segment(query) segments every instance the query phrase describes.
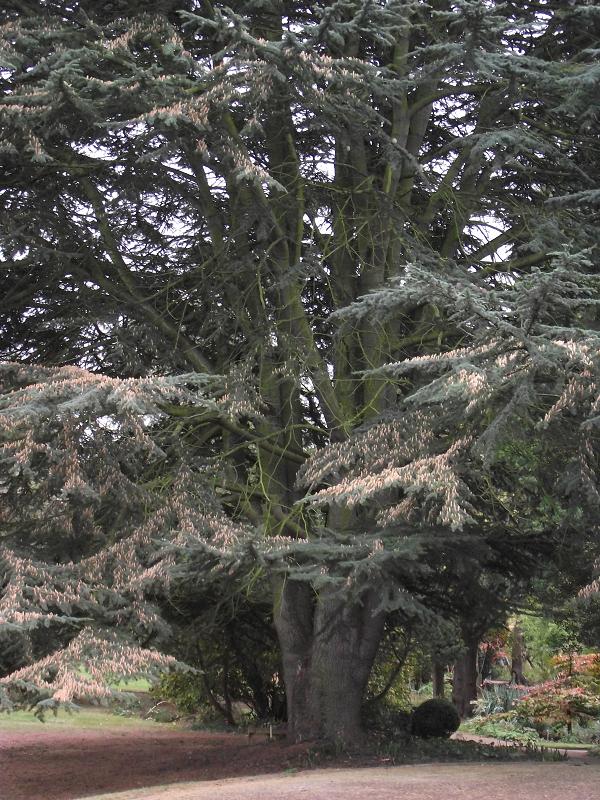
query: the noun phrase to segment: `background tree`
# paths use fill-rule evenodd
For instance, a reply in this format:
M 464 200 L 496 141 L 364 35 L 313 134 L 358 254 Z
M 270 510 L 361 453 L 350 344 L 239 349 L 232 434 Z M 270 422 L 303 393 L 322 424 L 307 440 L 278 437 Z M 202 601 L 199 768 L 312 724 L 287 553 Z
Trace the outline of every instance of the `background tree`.
M 243 585 L 226 576 L 220 581 L 212 581 L 208 590 L 206 586 L 192 586 L 187 579 L 176 589 L 172 585 L 163 607 L 163 616 L 174 630 L 175 647 L 170 641 L 169 651 L 175 653 L 182 662 L 197 668 L 197 672 L 184 673 L 176 672 L 164 676 L 153 690 L 156 696 L 173 700 L 183 711 L 221 718 L 233 726 L 239 724 L 241 707 L 257 720 L 284 721 L 286 714 L 285 693 L 268 589 L 252 572 Z
M 2 298 L 1 350 L 5 357 L 27 364 L 76 364 L 103 375 L 125 378 L 188 372 L 224 377 L 192 398 L 161 403 L 197 483 L 219 495 L 219 523 L 233 538 L 206 545 L 213 531 L 202 503 L 171 523 L 191 569 L 204 570 L 216 560 L 260 563 L 269 575 L 293 737 L 360 737 L 362 699 L 389 613 L 400 610 L 411 616 L 435 613 L 438 582 L 460 589 L 472 581 L 474 553 L 487 574 L 511 577 L 555 534 L 589 526 L 596 503 L 596 438 L 591 422 L 595 414 L 597 257 L 596 46 L 600 21 L 597 5 L 556 3 L 418 2 L 251 3 L 151 3 L 141 15 L 135 3 L 5 2 L 3 7 L 0 113 Z M 555 469 L 535 477 L 550 499 L 544 525 L 531 525 L 531 497 L 510 494 L 501 449 L 523 443 L 527 434 L 541 440 L 538 467 L 549 459 Z M 12 431 L 17 412 L 9 394 L 7 428 Z M 542 418 L 556 426 L 547 434 L 534 426 Z M 29 455 L 15 477 L 25 476 Z

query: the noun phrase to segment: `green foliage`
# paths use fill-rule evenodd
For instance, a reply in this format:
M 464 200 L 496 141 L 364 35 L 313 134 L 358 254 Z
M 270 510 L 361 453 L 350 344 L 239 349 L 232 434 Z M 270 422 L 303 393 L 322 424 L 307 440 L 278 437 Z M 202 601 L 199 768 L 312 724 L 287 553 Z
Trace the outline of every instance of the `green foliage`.
M 571 633 L 565 625 L 560 622 L 545 617 L 525 615 L 520 620 L 526 644 L 528 657 L 531 663 L 531 682 L 535 683 L 549 679 L 555 672 L 555 666 L 553 662 L 553 657 L 565 650 L 571 639 Z
M 517 718 L 543 732 L 551 728 L 564 728 L 570 736 L 574 723 L 585 724 L 591 720 L 600 718 L 600 654 L 576 655 L 570 652 L 555 658 L 555 665 L 559 671 L 555 678 L 535 686 L 528 690 L 515 706 L 514 712 Z
M 508 685 L 501 684 L 491 687 L 485 686 L 481 689 L 480 694 L 473 706 L 475 717 L 485 717 L 510 711 L 514 706 L 517 701 L 523 694 L 523 689 Z
M 373 733 L 391 741 L 404 741 L 410 738 L 412 731 L 412 716 L 411 712 L 397 707 L 389 703 L 382 702 L 374 706 L 367 706 L 363 713 L 363 723 L 367 731 Z
M 206 708 L 205 686 L 201 675 L 195 671 L 184 674 L 166 674 L 162 676 L 156 685 L 152 687 L 151 693 L 157 700 L 168 700 L 175 704 L 180 711 L 189 714 L 197 713 L 202 707 Z
M 16 628 L 10 630 L 7 625 L 4 630 L 0 627 L 0 678 L 25 665 L 31 657 L 31 645 L 26 636 L 21 631 Z
M 531 690 L 517 705 L 515 710 L 519 719 L 536 727 L 538 731 L 543 731 L 548 727 L 559 725 L 563 726 L 570 731 L 574 722 L 600 716 L 600 693 L 591 686 L 581 685 L 581 681 L 570 679 L 566 679 L 559 681 L 549 681 Z
M 309 749 L 306 756 L 308 766 L 315 767 L 326 765 L 342 760 L 346 765 L 356 758 L 360 765 L 369 764 L 371 758 L 373 765 L 380 766 L 383 760 L 386 766 L 408 764 L 458 762 L 513 761 L 526 760 L 561 761 L 565 758 L 557 752 L 545 750 L 535 742 L 525 742 L 527 747 L 506 745 L 501 747 L 469 741 L 437 738 L 424 739 L 420 738 L 407 739 L 387 737 L 376 740 L 372 739 L 362 745 L 358 753 L 347 748 L 341 747 L 338 743 L 320 742 Z
M 460 722 L 460 716 L 452 703 L 442 698 L 433 698 L 426 701 L 414 709 L 412 717 L 412 733 L 422 738 L 447 738 L 458 729 Z
M 376 655 L 384 615 L 399 612 L 406 623 L 430 624 L 440 616 L 473 620 L 484 629 L 524 596 L 535 571 L 593 532 L 598 510 L 596 408 L 598 276 L 596 46 L 600 16 L 594 4 L 434 3 L 197 3 L 149 2 L 82 3 L 80 14 L 65 0 L 48 3 L 8 3 L 0 7 L 0 313 L 0 356 L 17 364 L 2 370 L 0 456 L 2 562 L 0 580 L 10 623 L 28 631 L 50 624 L 64 631 L 55 644 L 68 649 L 87 619 L 138 642 L 171 647 L 169 580 L 184 611 L 175 626 L 202 614 L 193 601 L 228 575 L 241 585 L 264 573 L 288 682 L 307 674 L 307 693 L 325 685 L 304 671 L 323 631 L 335 626 L 349 653 Z M 225 674 L 248 684 L 250 658 L 235 655 L 235 641 L 208 646 L 214 697 L 224 697 Z M 73 684 L 56 685 L 46 669 L 44 690 L 58 703 Z M 271 646 L 265 642 L 261 675 L 275 674 Z M 331 669 L 357 675 L 360 664 L 332 665 Z M 532 438 L 534 451 L 506 449 Z M 356 683 L 359 704 L 369 677 Z
M 73 713 L 62 710 L 55 714 L 48 714 L 42 722 L 28 710 L 22 710 L 4 714 L 0 718 L 1 727 L 3 732 L 27 733 L 34 733 L 36 737 L 42 737 L 57 731 L 67 731 L 75 733 L 80 730 L 89 730 L 121 728 L 125 731 L 136 728 L 151 729 L 151 722 L 142 718 L 138 715 L 126 714 L 119 709 L 113 710 L 97 707 L 83 707 Z
M 394 712 L 407 712 L 411 710 L 411 685 L 416 655 L 413 639 L 410 632 L 405 629 L 394 627 L 392 620 L 381 644 L 369 678 L 366 694 L 366 704 L 369 716 L 375 718 L 393 716 Z
M 171 645 L 181 659 L 197 668 L 198 672 L 187 680 L 168 675 L 157 689 L 158 695 L 171 699 L 187 711 L 200 713 L 206 718 L 219 716 L 230 725 L 237 724 L 242 713 L 260 720 L 283 720 L 286 711 L 285 690 L 281 674 L 280 658 L 264 576 L 257 572 L 249 576 L 215 575 L 209 586 L 197 586 L 186 571 L 171 583 L 169 597 L 165 599 L 164 614 L 174 632 Z
M 500 713 L 482 717 L 476 717 L 461 724 L 461 731 L 472 733 L 526 746 L 559 746 L 566 745 L 595 746 L 600 739 L 600 723 L 596 721 L 583 719 L 578 722 L 573 721 L 571 734 L 567 733 L 564 724 L 552 724 L 548 719 L 547 724 L 541 726 L 521 717 L 514 710 L 507 713 Z
M 494 712 L 476 717 L 462 724 L 461 729 L 470 732 L 521 745 L 537 746 L 541 743 L 537 730 L 518 717 L 515 711 Z
M 524 748 L 520 746 L 496 746 L 467 741 L 448 739 L 434 738 L 430 739 L 414 739 L 408 743 L 402 741 L 398 742 L 389 741 L 382 744 L 379 749 L 379 754 L 390 758 L 393 764 L 441 762 L 454 762 L 511 761 L 529 759 L 548 761 L 561 761 L 565 758 L 556 752 L 549 752 L 534 744 Z
M 552 527 L 560 527 L 565 525 L 568 514 L 581 514 L 581 509 L 575 510 L 559 499 L 547 479 L 548 472 L 556 470 L 555 453 L 539 435 L 530 437 L 515 439 L 512 435 L 502 441 L 493 457 L 495 478 L 499 485 L 505 484 L 499 495 L 501 502 L 515 514 L 520 515 L 533 532 L 542 532 Z M 527 420 L 523 418 L 522 427 L 527 428 Z
M 586 598 L 580 598 L 573 603 L 571 607 L 567 609 L 571 617 L 578 621 L 579 627 L 579 638 L 582 644 L 595 650 L 600 650 L 600 593 L 592 593 Z
M 464 725 L 464 729 L 509 741 L 533 741 L 541 736 L 568 742 L 593 742 L 597 734 L 600 711 L 600 661 L 596 653 L 579 655 L 570 652 L 552 658 L 554 678 L 529 688 L 514 689 L 509 708 L 501 709 L 487 693 L 478 701 L 476 717 Z M 534 630 L 555 634 L 559 641 L 565 642 L 565 630 L 535 623 Z M 510 691 L 512 687 L 499 687 Z

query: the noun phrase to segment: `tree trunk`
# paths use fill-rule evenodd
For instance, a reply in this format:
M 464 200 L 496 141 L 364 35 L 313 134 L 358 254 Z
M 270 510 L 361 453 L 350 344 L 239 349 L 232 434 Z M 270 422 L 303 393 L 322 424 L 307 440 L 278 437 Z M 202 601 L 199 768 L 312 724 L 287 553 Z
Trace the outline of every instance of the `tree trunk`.
M 465 644 L 465 649 L 462 656 L 455 662 L 453 683 L 452 700 L 458 711 L 461 719 L 470 717 L 472 713 L 472 703 L 477 697 L 477 661 L 478 639 L 469 639 Z
M 513 627 L 512 634 L 511 661 L 511 680 L 518 685 L 526 685 L 527 682 L 523 674 L 524 664 L 524 641 L 523 634 L 518 621 L 516 621 Z
M 363 735 L 361 715 L 363 698 L 374 659 L 383 634 L 385 614 L 373 614 L 375 597 L 366 598 L 362 604 L 345 602 L 323 590 L 314 603 L 309 602 L 312 589 L 288 579 L 282 589 L 276 609 L 276 624 L 281 646 L 288 712 L 288 734 L 294 741 L 326 739 L 352 744 L 360 742 Z
M 444 678 L 445 672 L 445 665 L 439 662 L 434 660 L 432 664 L 432 674 L 433 696 L 437 698 L 443 698 L 445 694 Z

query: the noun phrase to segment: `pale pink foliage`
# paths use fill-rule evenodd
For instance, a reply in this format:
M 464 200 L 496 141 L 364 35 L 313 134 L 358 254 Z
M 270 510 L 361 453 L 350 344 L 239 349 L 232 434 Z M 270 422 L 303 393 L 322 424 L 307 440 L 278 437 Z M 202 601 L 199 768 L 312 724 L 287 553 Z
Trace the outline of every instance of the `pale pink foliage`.
M 85 627 L 65 648 L 15 672 L 0 680 L 0 686 L 7 688 L 33 686 L 55 701 L 64 703 L 83 699 L 105 701 L 116 693 L 107 685 L 110 680 L 131 678 L 177 667 L 177 660 L 154 650 L 132 646 L 122 641 L 112 632 L 100 632 Z
M 458 439 L 443 452 L 431 452 L 437 445 L 433 432 L 433 421 L 430 414 L 417 410 L 412 415 L 408 426 L 395 422 L 388 422 L 373 426 L 349 441 L 334 444 L 315 454 L 309 461 L 301 474 L 302 483 L 314 486 L 324 483 L 331 483 L 327 487 L 318 489 L 311 497 L 311 501 L 318 504 L 337 503 L 350 507 L 378 500 L 382 506 L 377 519 L 383 525 L 413 521 L 425 509 L 430 523 L 458 529 L 471 520 L 468 501 L 469 491 L 455 470 L 454 460 L 459 453 L 468 447 L 470 440 L 466 438 Z M 404 493 L 398 498 L 398 492 Z
M 494 436 L 510 435 L 513 395 L 528 380 L 535 381 L 538 370 L 547 383 L 546 365 L 558 359 L 562 366 L 555 379 L 557 398 L 545 411 L 539 423 L 542 427 L 561 422 L 565 414 L 590 418 L 600 410 L 599 388 L 594 376 L 599 373 L 598 350 L 594 343 L 580 338 L 536 341 L 526 346 L 523 341 L 492 339 L 478 346 L 458 348 L 447 352 L 422 355 L 386 366 L 383 371 L 397 377 L 408 373 L 439 372 L 440 376 L 423 384 L 410 395 L 399 419 L 374 425 L 345 442 L 332 444 L 313 455 L 300 474 L 300 481 L 313 489 L 312 503 L 339 503 L 351 507 L 376 502 L 378 522 L 384 526 L 419 521 L 459 529 L 472 521 L 470 489 L 461 476 L 461 461 L 468 456 L 482 459 L 483 447 L 496 447 Z M 579 430 L 579 487 L 585 491 L 590 502 L 600 504 L 600 493 L 597 486 L 597 461 L 589 430 L 584 424 Z M 442 416 L 446 403 L 473 433 L 470 437 L 450 435 L 439 425 L 433 409 Z M 488 416 L 497 401 L 496 415 Z
M 156 446 L 147 426 L 160 418 L 162 403 L 199 404 L 201 413 L 249 413 L 250 407 L 232 378 L 229 398 L 222 402 L 185 388 L 189 379 L 143 379 L 117 380 L 72 367 L 50 369 L 14 364 L 0 365 L 0 381 L 7 380 L 0 398 L 0 448 L 13 466 L 7 479 L 20 498 L 24 488 L 35 505 L 2 504 L 0 522 L 15 527 L 24 522 L 34 527 L 36 537 L 66 536 L 105 542 L 106 536 L 96 519 L 96 505 L 107 497 L 132 509 L 133 516 L 124 515 L 119 527 L 110 531 L 109 542 L 91 555 L 74 561 L 49 564 L 19 555 L 6 547 L 0 551 L 0 626 L 16 626 L 24 631 L 46 625 L 51 637 L 58 624 L 76 625 L 88 618 L 115 628 L 123 637 L 150 636 L 166 628 L 147 592 L 169 592 L 172 569 L 180 552 L 226 553 L 247 531 L 229 520 L 204 484 L 214 478 L 214 469 L 205 473 L 182 466 L 167 473 L 173 479 L 164 489 L 153 493 L 135 483 L 136 468 L 165 457 Z M 65 648 L 7 677 L 2 683 L 4 703 L 8 692 L 35 688 L 60 703 L 84 696 L 102 700 L 112 693 L 106 681 L 174 664 L 174 660 L 103 633 L 99 638 L 89 627 Z M 127 475 L 120 464 L 125 457 L 129 465 Z
M 594 565 L 594 567 L 597 577 L 581 590 L 580 590 L 579 594 L 581 597 L 588 598 L 594 595 L 600 594 L 600 559 L 597 559 Z

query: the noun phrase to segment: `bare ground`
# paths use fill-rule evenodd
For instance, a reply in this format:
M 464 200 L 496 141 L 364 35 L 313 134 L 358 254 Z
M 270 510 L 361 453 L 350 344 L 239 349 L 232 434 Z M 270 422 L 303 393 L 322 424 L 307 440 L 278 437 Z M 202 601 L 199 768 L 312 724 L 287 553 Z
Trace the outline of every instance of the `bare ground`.
M 534 764 L 530 763 L 482 765 L 475 764 L 407 766 L 383 768 L 324 770 L 307 771 L 296 774 L 252 777 L 205 783 L 183 784 L 151 788 L 141 791 L 105 795 L 88 800 L 362 800 L 475 800 L 505 800 L 512 797 L 527 800 L 598 800 L 600 796 L 600 767 L 579 765 L 575 761 L 562 764 Z
M 600 764 L 576 760 L 558 764 L 537 763 L 432 765 L 360 769 L 346 769 L 300 770 L 306 763 L 306 746 L 272 742 L 256 737 L 249 741 L 244 736 L 177 730 L 159 725 L 146 727 L 56 730 L 3 730 L 0 726 L 0 800 L 76 800 L 101 796 L 103 800 L 219 800 L 284 800 L 302 798 L 309 800 L 363 800 L 366 796 L 375 800 L 480 800 L 498 800 L 513 796 L 525 800 L 600 800 Z
M 158 726 L 150 728 L 54 731 L 34 732 L 0 732 L 0 800 L 68 800 L 98 793 L 186 781 L 203 781 L 235 776 L 280 772 L 297 764 L 306 751 L 306 745 L 287 745 L 262 739 L 247 741 L 245 736 L 176 730 Z

